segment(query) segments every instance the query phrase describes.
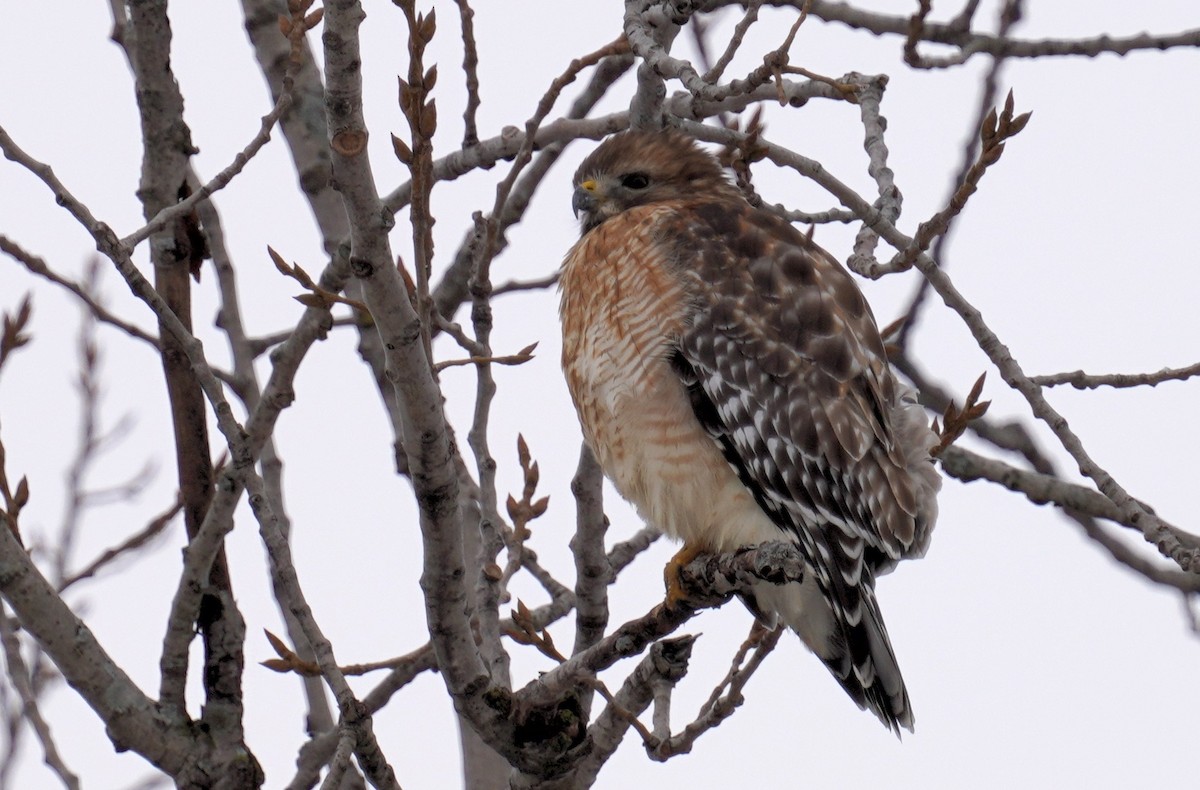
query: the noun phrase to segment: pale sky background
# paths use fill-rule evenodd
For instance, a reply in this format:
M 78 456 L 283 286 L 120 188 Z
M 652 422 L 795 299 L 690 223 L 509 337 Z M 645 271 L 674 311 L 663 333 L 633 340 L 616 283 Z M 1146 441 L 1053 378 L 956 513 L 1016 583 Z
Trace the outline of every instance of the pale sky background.
M 1118 567 L 1068 520 L 990 485 L 946 482 L 930 556 L 880 581 L 879 600 L 917 712 L 916 734 L 900 742 L 854 705 L 797 640 L 787 635 L 747 689 L 745 706 L 686 755 L 656 765 L 630 737 L 602 773 L 597 787 L 1125 788 L 1194 786 L 1200 700 L 1200 639 L 1190 631 L 1179 598 Z M 1137 372 L 1195 363 L 1200 349 L 1196 129 L 1200 124 L 1200 51 L 1010 63 L 1003 78 L 1033 120 L 984 179 L 949 247 L 950 275 L 1028 372 Z M 419 596 L 420 544 L 408 483 L 392 475 L 390 431 L 348 328 L 311 349 L 277 432 L 300 582 L 341 663 L 375 660 L 413 650 L 427 640 Z M 122 236 L 142 224 L 136 190 L 142 145 L 125 56 L 106 38 L 111 24 L 107 2 L 0 2 L 0 124 Z M 852 70 L 892 76 L 884 102 L 892 167 L 906 200 L 900 226 L 908 233 L 940 207 L 975 109 L 984 59 L 948 72 L 913 72 L 903 65 L 899 38 L 879 39 L 812 19 L 791 49 L 793 62 L 833 77 Z M 0 417 L 10 477 L 28 475 L 33 496 L 21 519 L 28 538 L 58 528 L 64 470 L 74 451 L 77 303 L 6 258 L 0 261 L 0 309 L 10 312 L 28 290 L 34 293 L 33 345 L 13 358 L 0 381 Z M 573 506 L 568 489 L 580 435 L 560 374 L 554 293 L 498 298 L 494 347 L 503 353 L 540 340 L 536 361 L 498 371 L 491 441 L 503 494 L 521 488 L 513 441 L 522 431 L 540 464 L 551 511 L 533 526 L 532 548 L 569 584 Z M 1139 391 L 1055 389 L 1050 395 L 1098 461 L 1169 521 L 1195 531 L 1200 427 L 1194 381 Z M 623 3 L 481 0 L 475 4 L 482 81 L 481 138 L 525 122 L 552 78 L 573 58 L 615 38 Z M 252 138 L 270 102 L 235 2 L 173 2 L 174 70 L 181 83 L 202 177 L 212 177 Z M 301 309 L 265 254 L 267 243 L 315 274 L 324 261 L 284 143 L 279 134 L 218 199 L 252 334 L 292 327 Z M 158 475 L 137 502 L 90 513 L 75 566 L 139 529 L 171 500 L 174 475 L 159 361 L 145 346 L 102 327 L 105 419 L 132 413 L 137 425 L 89 481 L 94 488 L 122 481 L 150 459 Z M 254 521 L 244 506 L 228 545 L 233 581 L 247 626 L 247 739 L 273 788 L 290 782 L 304 732 L 298 682 L 254 665 L 272 656 L 261 629 L 282 633 Z M 156 690 L 161 637 L 180 562 L 181 524 L 151 554 L 78 588 L 68 597 L 112 656 L 145 690 Z M 457 737 L 440 675 L 424 674 L 375 717 L 375 731 L 405 790 L 460 787 Z M 362 33 L 372 162 L 381 193 L 407 178 L 387 140 L 407 128 L 396 104 L 396 75 L 406 70 L 403 16 L 388 2 L 369 0 Z M 62 273 L 78 276 L 95 246 L 32 175 L 0 160 L 0 229 Z M 1030 38 L 1173 32 L 1198 25 L 1194 1 L 1053 3 L 1031 1 L 1017 35 Z M 493 270 L 496 282 L 549 274 L 578 233 L 569 208 L 570 174 L 592 143 L 571 145 Z M 857 107 L 815 101 L 801 110 L 768 108 L 767 136 L 821 162 L 871 199 Z M 42 705 L 65 761 L 91 789 L 124 788 L 153 771 L 138 755 L 114 755 L 97 717 L 62 686 Z M 986 369 L 993 417 L 1031 420 L 950 311 L 931 305 L 915 338 L 922 363 L 960 394 Z M 720 677 L 751 621 L 740 606 L 698 616 L 684 632 L 702 632 L 688 676 L 676 691 L 673 725 L 680 729 Z M 457 14 L 452 2 L 437 2 L 440 29 L 426 61 L 440 63 L 438 156 L 458 147 L 463 99 Z M 491 207 L 503 164 L 435 189 L 437 255 L 445 265 L 477 210 Z M 661 565 L 674 549 L 663 542 L 632 566 L 613 590 L 613 624 L 644 613 L 661 597 Z M 815 211 L 835 205 L 818 187 L 758 164 L 756 182 L 767 199 Z M 766 12 L 729 75 L 743 74 L 781 40 L 795 12 Z M 893 320 L 919 277 L 915 272 L 863 285 L 881 325 Z M 195 293 L 195 321 L 211 360 L 225 364 L 225 342 L 213 328 L 215 279 L 209 270 Z M 469 423 L 474 376 L 459 367 L 444 373 L 451 417 L 461 437 Z M 111 307 L 149 329 L 154 324 L 109 267 L 103 287 Z M 28 737 L 17 788 L 57 787 Z M 641 521 L 608 490 L 611 541 L 631 536 Z M 514 647 L 514 681 L 520 685 L 550 665 L 530 649 Z M 845 261 L 854 229 L 821 226 L 815 238 Z M 625 77 L 601 108 L 612 112 L 627 103 L 633 79 Z M 392 245 L 410 261 L 406 213 L 400 214 Z M 917 3 L 856 3 L 909 14 Z M 554 629 L 557 641 L 570 645 L 571 618 Z M 517 589 L 532 604 L 543 600 L 532 586 Z M 628 662 L 607 677 L 619 685 Z M 354 682 L 364 694 L 377 677 Z M 439 358 L 460 355 L 443 342 Z

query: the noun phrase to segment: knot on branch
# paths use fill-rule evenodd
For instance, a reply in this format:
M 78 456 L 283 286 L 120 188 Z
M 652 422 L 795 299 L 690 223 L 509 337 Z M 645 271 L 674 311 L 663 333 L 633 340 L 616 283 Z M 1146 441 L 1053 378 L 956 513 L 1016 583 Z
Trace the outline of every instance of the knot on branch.
M 574 694 L 568 694 L 551 706 L 526 707 L 518 705 L 512 712 L 515 745 L 524 747 L 532 744 L 549 753 L 558 754 L 565 752 L 582 741 L 586 730 L 586 723 L 578 697 Z
M 561 774 L 591 750 L 591 743 L 586 739 L 588 723 L 577 690 L 572 690 L 549 706 L 522 704 L 522 700 L 514 697 L 509 719 L 513 726 L 513 741 L 515 746 L 522 751 L 524 760 L 548 776 Z
M 680 26 L 685 25 L 698 9 L 695 0 L 663 0 L 659 3 L 648 3 L 644 12 L 645 18 L 650 26 L 657 29 L 667 25 Z
M 693 634 L 660 641 L 653 644 L 650 651 L 650 658 L 655 672 L 657 676 L 671 683 L 676 683 L 686 675 L 693 646 L 698 636 Z

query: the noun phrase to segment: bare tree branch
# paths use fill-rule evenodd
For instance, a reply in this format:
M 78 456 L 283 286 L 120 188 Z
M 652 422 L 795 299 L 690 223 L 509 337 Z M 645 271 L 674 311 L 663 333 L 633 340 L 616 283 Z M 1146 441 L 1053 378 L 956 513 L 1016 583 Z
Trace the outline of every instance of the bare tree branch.
M 702 707 L 697 718 L 676 735 L 663 738 L 652 748 L 646 748 L 652 759 L 664 761 L 680 754 L 689 754 L 699 736 L 718 726 L 735 712 L 744 702 L 743 689 L 769 653 L 774 649 L 783 633 L 783 627 L 767 631 L 755 620 L 750 634 L 732 659 L 730 670 Z
M 977 131 L 982 129 L 988 114 L 997 103 L 998 99 L 1000 75 L 1006 62 L 1003 56 L 994 57 L 983 81 L 976 113 L 965 140 L 959 171 L 951 182 L 951 197 L 967 181 L 970 171 L 977 159 L 981 138 Z M 902 349 L 905 345 L 912 330 L 918 323 L 917 317 L 929 292 L 928 280 L 921 279 L 905 313 L 909 317 L 901 328 L 896 342 Z M 942 231 L 933 243 L 932 258 L 940 265 L 945 265 L 945 251 L 957 214 L 950 214 Z M 1022 14 L 1019 0 L 1008 0 L 1001 13 L 1000 24 L 1000 35 L 1007 36 Z M 979 4 L 973 1 L 968 3 L 952 24 L 967 30 Z M 947 197 L 946 204 L 953 198 Z
M 576 500 L 576 532 L 570 543 L 576 566 L 576 633 L 573 653 L 577 653 L 595 644 L 603 634 L 609 620 L 607 589 L 614 579 L 610 563 L 604 549 L 604 538 L 609 524 L 603 510 L 602 486 L 603 476 L 598 462 L 586 444 L 581 447 L 579 462 L 572 484 L 572 492 Z
M 1040 473 L 1021 470 L 999 461 L 987 458 L 960 447 L 946 448 L 940 458 L 943 470 L 949 475 L 965 482 L 983 479 L 996 483 L 1012 491 L 1023 494 L 1034 504 L 1055 504 L 1066 511 L 1082 513 L 1112 521 L 1126 527 L 1141 531 L 1141 527 L 1109 499 L 1099 492 Z M 1175 587 L 1185 592 L 1200 592 L 1200 565 L 1181 565 L 1183 570 L 1166 570 L 1138 558 L 1122 544 L 1109 540 L 1099 528 L 1080 520 L 1090 536 L 1102 544 L 1115 558 L 1156 582 Z M 1200 538 L 1164 523 L 1164 529 L 1170 532 L 1172 544 L 1189 556 L 1200 550 Z
M 51 269 L 43 259 L 26 251 L 19 244 L 0 233 L 0 250 L 25 266 L 27 270 L 44 278 L 64 288 L 76 296 L 91 312 L 100 321 L 115 327 L 127 334 L 148 344 L 157 350 L 160 346 L 158 338 L 133 324 L 122 319 L 109 311 L 82 285 L 59 275 Z
M 1176 47 L 1194 47 L 1200 45 L 1200 28 L 1177 33 L 1157 35 L 1146 33 L 1125 37 L 1103 35 L 1094 38 L 1025 40 L 969 31 L 961 16 L 947 24 L 926 23 L 921 27 L 920 40 L 957 47 L 963 51 L 962 63 L 977 54 L 988 54 L 995 57 L 1016 58 L 1041 58 L 1071 56 L 1095 57 L 1105 53 L 1123 55 L 1142 49 L 1164 50 Z M 904 37 L 909 35 L 910 17 L 874 13 L 837 0 L 812 0 L 809 9 L 811 15 L 827 22 L 836 22 L 877 35 L 889 34 Z M 707 0 L 701 6 L 701 10 L 709 11 L 732 4 L 733 0 Z M 768 0 L 770 5 L 799 7 L 805 0 Z
M 479 93 L 478 66 L 478 56 L 474 33 L 473 19 L 474 13 L 467 0 L 454 0 L 459 8 L 464 52 L 463 63 L 463 73 L 465 78 L 468 97 L 464 111 L 464 134 L 462 148 L 466 149 L 478 144 L 478 135 L 476 123 L 476 114 L 481 101 Z
M 77 775 L 69 769 L 58 752 L 49 726 L 40 713 L 37 698 L 30 673 L 21 653 L 21 647 L 14 625 L 7 612 L 7 607 L 0 603 L 0 645 L 3 649 L 8 677 L 20 698 L 23 716 L 34 731 L 42 748 L 44 762 L 68 789 L 76 790 L 81 786 Z
M 534 350 L 492 323 L 496 295 L 552 287 L 558 278 L 540 265 L 499 275 L 500 255 L 527 236 L 511 232 L 549 190 L 552 169 L 568 145 L 630 128 L 676 126 L 728 149 L 737 181 L 753 203 L 796 223 L 860 223 L 851 264 L 870 278 L 915 267 L 924 275 L 911 307 L 885 338 L 894 366 L 921 389 L 921 403 L 950 415 L 938 463 L 961 481 L 986 480 L 1063 513 L 1120 566 L 1182 597 L 1190 624 L 1200 583 L 1200 537 L 1163 519 L 1114 480 L 1044 398 L 1047 386 L 1145 387 L 1200 376 L 1200 365 L 1144 373 L 1027 375 L 945 272 L 944 246 L 982 175 L 1024 121 L 1009 108 L 989 118 L 1007 61 L 1200 46 L 1200 31 L 1033 40 L 1012 35 L 1027 4 L 1006 0 L 986 19 L 977 0 L 934 11 L 926 0 L 882 14 L 832 0 L 626 0 L 615 42 L 572 61 L 549 85 L 529 117 L 482 139 L 481 84 L 494 14 L 459 0 L 451 91 L 440 92 L 431 59 L 436 15 L 411 0 L 383 10 L 405 30 L 400 103 L 408 128 L 393 150 L 409 171 L 381 197 L 369 160 L 362 77 L 377 66 L 359 45 L 363 3 L 345 0 L 241 0 L 246 29 L 270 94 L 252 140 L 207 183 L 188 165 L 193 149 L 174 75 L 166 0 L 111 1 L 113 38 L 131 58 L 144 130 L 143 225 L 117 233 L 102 217 L 116 210 L 82 181 L 69 189 L 50 166 L 69 172 L 51 145 L 40 162 L 0 128 L 0 151 L 46 185 L 45 197 L 67 210 L 59 225 L 80 224 L 139 301 L 123 313 L 101 299 L 93 276 L 50 265 L 15 242 L 28 228 L 0 234 L 0 249 L 40 290 L 65 289 L 86 308 L 81 379 L 86 405 L 79 454 L 70 463 L 61 529 L 47 538 L 27 504 L 30 485 L 0 453 L 0 639 L 11 678 L 0 678 L 8 739 L 0 756 L 0 785 L 17 770 L 19 738 L 40 742 L 48 764 L 66 787 L 78 784 L 53 745 L 66 741 L 37 715 L 59 674 L 100 717 L 117 749 L 133 749 L 180 786 L 258 786 L 264 781 L 241 733 L 242 637 L 232 582 L 220 579 L 220 552 L 245 493 L 266 550 L 265 564 L 287 634 L 269 638 L 279 657 L 262 663 L 300 678 L 308 705 L 291 788 L 399 786 L 374 728 L 382 708 L 405 704 L 397 692 L 425 671 L 437 671 L 458 716 L 465 784 L 470 790 L 588 788 L 624 739 L 639 738 L 653 761 L 685 753 L 741 705 L 748 681 L 783 633 L 754 627 L 707 701 L 682 729 L 676 684 L 684 677 L 695 638 L 681 632 L 697 611 L 722 605 L 749 585 L 800 582 L 806 567 L 798 549 L 787 542 L 698 558 L 681 572 L 686 601 L 610 626 L 610 586 L 660 535 L 650 525 L 607 548 L 602 476 L 589 451 L 581 452 L 572 485 L 575 507 L 556 510 L 546 528 L 530 528 L 548 506 L 532 455 L 521 440 L 518 458 L 524 486 L 498 511 L 498 462 L 489 449 L 505 415 L 492 364 L 524 364 Z M 373 435 L 389 446 L 418 515 L 393 529 L 421 531 L 423 623 L 376 656 L 417 648 L 396 658 L 343 666 L 310 605 L 311 583 L 293 564 L 281 449 L 298 434 L 280 417 L 310 380 L 296 378 L 315 341 L 351 321 L 390 429 Z M 162 648 L 159 701 L 145 696 L 88 632 L 80 600 L 72 613 L 61 594 L 146 545 L 180 509 L 137 515 L 130 534 L 92 552 L 76 574 L 76 533 L 85 508 L 141 491 L 139 477 L 120 471 L 89 487 L 86 462 L 111 442 L 99 428 L 96 323 L 107 323 L 169 359 L 179 456 L 190 537 L 174 587 Z M 986 54 L 976 128 L 945 204 L 918 227 L 900 227 L 901 194 L 882 110 L 887 74 L 823 76 L 791 62 L 820 20 L 880 37 L 914 69 L 951 69 Z M 248 161 L 264 150 L 278 122 L 325 254 L 303 250 L 308 229 L 267 242 L 321 277 L 285 265 L 309 294 L 293 325 L 252 337 L 249 327 L 279 329 L 245 274 L 268 257 L 236 246 L 243 218 L 217 213 L 229 183 L 254 185 Z M 916 365 L 907 344 L 923 310 L 945 304 L 1057 440 L 1043 450 L 1034 438 L 1036 426 L 952 405 L 953 392 Z M 798 153 L 806 144 L 783 119 L 814 98 L 856 104 L 867 173 L 837 173 Z M 834 199 L 764 198 L 749 169 L 762 158 L 817 185 Z M 514 692 L 509 658 L 532 645 L 559 665 Z M 475 369 L 475 396 L 466 461 L 457 443 L 462 373 L 441 373 L 458 365 Z M 27 301 L 4 319 L 0 364 L 28 341 L 32 325 Z M 444 183 L 468 175 L 496 192 L 474 216 Z M 198 624 L 228 618 L 227 631 L 204 634 L 209 657 L 202 678 L 187 663 Z M 192 291 L 219 299 L 217 353 L 210 327 L 190 324 Z M 435 260 L 434 221 L 469 225 L 453 255 Z M 963 431 L 1020 459 L 989 458 L 951 443 Z M 436 110 L 463 113 L 462 145 L 437 133 Z M 416 252 L 408 267 L 393 254 L 389 236 L 401 220 Z M 435 363 L 431 337 L 444 331 L 464 352 Z M 347 676 L 383 670 L 387 675 L 363 697 Z M 199 677 L 207 695 L 192 721 L 184 690 Z M 575 573 L 550 561 L 570 534 Z M 505 619 L 499 608 L 518 593 L 534 599 Z M 206 428 L 215 420 L 220 461 L 214 471 Z M 541 467 L 561 471 L 561 452 L 542 448 Z M 259 672 L 282 693 L 296 693 L 296 681 Z M 1085 480 L 1058 474 L 1059 456 L 1082 470 Z M 553 644 L 559 628 L 575 637 L 568 655 Z M 566 109 L 560 101 L 579 76 L 589 77 Z M 331 413 L 316 433 L 326 437 L 346 415 Z M 154 286 L 143 275 L 147 253 L 161 272 Z M 208 255 L 216 277 L 193 286 Z M 681 31 L 694 40 L 695 51 L 672 46 Z M 601 101 L 630 109 L 592 116 Z M 773 35 L 756 22 L 788 22 Z M 898 253 L 876 260 L 880 240 Z M 471 323 L 454 315 L 470 300 Z M 160 328 L 143 330 L 147 309 Z M 636 64 L 637 82 L 618 80 Z
M 146 527 L 134 534 L 118 545 L 106 550 L 80 570 L 64 578 L 58 585 L 58 591 L 62 592 L 79 582 L 93 577 L 106 566 L 145 545 L 155 537 L 160 534 L 182 509 L 183 503 L 178 498 L 171 506 L 149 522 Z
M 605 763 L 617 749 L 630 727 L 638 723 L 637 718 L 649 705 L 654 698 L 656 690 L 662 686 L 672 687 L 686 674 L 695 636 L 684 636 L 656 642 L 615 694 L 597 719 L 588 729 L 593 749 L 583 757 L 564 783 L 539 783 L 532 785 L 544 790 L 561 786 L 565 788 L 584 788 L 591 787 Z
M 1181 381 L 1200 375 L 1200 362 L 1192 365 L 1179 368 L 1165 368 L 1152 373 L 1130 374 L 1088 374 L 1081 370 L 1069 372 L 1030 377 L 1032 382 L 1043 387 L 1050 387 L 1068 384 L 1077 389 L 1083 390 L 1103 387 L 1126 388 L 1145 386 L 1153 387 L 1167 381 Z
M 70 685 L 107 725 L 108 734 L 116 749 L 132 749 L 172 777 L 180 774 L 195 757 L 184 719 L 146 697 L 100 646 L 89 628 L 71 612 L 57 592 L 38 571 L 11 531 L 0 528 L 0 593 L 16 614 L 22 628 L 46 651 Z
M 521 221 L 537 189 L 565 148 L 564 142 L 552 142 L 542 146 L 527 170 L 514 185 L 505 202 L 503 213 L 499 221 L 495 252 L 498 256 L 507 246 L 506 229 Z M 467 284 L 475 263 L 475 252 L 472 243 L 476 232 L 472 229 L 460 245 L 455 257 L 435 289 L 433 295 L 438 312 L 445 317 L 451 317 L 467 296 Z M 572 104 L 566 119 L 582 119 L 589 113 L 617 79 L 629 69 L 633 61 L 632 56 L 625 53 L 606 57 L 598 63 L 587 86 Z M 505 291 L 506 286 L 500 286 L 493 291 L 493 296 Z M 439 170 L 434 162 L 435 178 Z
M 651 643 L 673 632 L 702 609 L 721 605 L 739 590 L 747 589 L 757 581 L 767 581 L 777 584 L 802 581 L 804 562 L 796 546 L 788 541 L 764 544 L 735 554 L 719 555 L 703 555 L 681 570 L 681 583 L 688 596 L 688 605 L 672 609 L 661 604 L 642 617 L 624 624 L 604 638 L 529 684 L 520 694 L 523 704 L 534 705 L 548 704 L 579 682 L 579 678 L 592 675 L 607 668 L 622 658 L 638 654 Z
M 662 536 L 661 532 L 652 527 L 647 526 L 642 528 L 632 537 L 614 545 L 608 553 L 607 559 L 614 579 L 637 557 Z

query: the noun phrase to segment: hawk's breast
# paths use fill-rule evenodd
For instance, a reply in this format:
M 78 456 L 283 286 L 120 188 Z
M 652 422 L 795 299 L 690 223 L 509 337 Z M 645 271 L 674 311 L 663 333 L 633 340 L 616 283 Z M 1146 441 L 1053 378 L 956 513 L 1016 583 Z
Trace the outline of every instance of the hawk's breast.
M 568 252 L 560 284 L 564 373 L 588 443 L 620 494 L 635 504 L 646 521 L 676 538 L 717 552 L 783 537 L 724 458 L 717 444 L 696 418 L 685 385 L 668 362 L 687 323 L 690 300 L 683 280 L 658 242 L 656 228 L 674 209 L 661 205 L 629 209 L 593 229 Z

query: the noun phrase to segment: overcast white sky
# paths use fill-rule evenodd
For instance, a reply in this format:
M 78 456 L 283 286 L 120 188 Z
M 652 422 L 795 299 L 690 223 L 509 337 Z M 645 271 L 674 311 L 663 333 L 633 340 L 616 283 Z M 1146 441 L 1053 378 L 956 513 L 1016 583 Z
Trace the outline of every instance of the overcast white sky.
M 794 638 L 788 636 L 748 687 L 745 707 L 686 755 L 655 765 L 630 738 L 603 772 L 596 787 L 1179 787 L 1195 782 L 1200 640 L 1190 632 L 1178 598 L 1119 568 L 1059 515 L 992 487 L 947 482 L 930 556 L 880 581 L 879 598 L 914 704 L 918 728 L 901 743 L 855 706 Z M 1033 120 L 984 179 L 949 249 L 950 274 L 1028 372 L 1134 372 L 1190 364 L 1200 356 L 1197 208 L 1200 51 L 1011 63 L 1004 78 Z M 390 473 L 391 436 L 348 329 L 311 350 L 278 431 L 298 569 L 310 603 L 343 663 L 374 660 L 409 651 L 425 641 L 418 587 L 420 543 L 407 484 Z M 0 2 L 0 123 L 122 236 L 139 225 L 140 132 L 128 68 L 109 34 L 107 2 Z M 941 206 L 974 110 L 983 60 L 950 72 L 913 72 L 901 64 L 901 43 L 810 20 L 792 48 L 793 62 L 824 74 L 887 72 L 888 147 L 905 203 L 900 225 L 909 232 Z M 35 294 L 34 344 L 11 361 L 0 384 L 0 417 L 10 476 L 29 475 L 33 498 L 21 519 L 29 537 L 55 529 L 62 514 L 63 471 L 74 450 L 76 302 L 0 259 L 0 310 L 11 310 L 28 290 Z M 577 456 L 579 432 L 558 368 L 555 295 L 507 296 L 496 301 L 495 348 L 509 351 L 540 340 L 535 362 L 495 373 L 500 386 L 492 424 L 502 492 L 520 491 L 513 441 L 522 431 L 539 463 L 552 510 L 534 526 L 533 548 L 567 581 L 573 511 L 568 486 Z M 1094 457 L 1166 519 L 1195 531 L 1200 428 L 1195 381 L 1148 390 L 1051 393 Z M 551 80 L 573 58 L 615 38 L 623 3 L 494 0 L 475 4 L 482 82 L 481 137 L 524 122 Z M 270 103 L 234 2 L 174 2 L 174 59 L 203 176 L 212 176 L 253 136 Z M 217 200 L 240 279 L 249 330 L 260 334 L 292 326 L 301 309 L 265 254 L 267 243 L 315 273 L 322 265 L 321 247 L 279 136 Z M 92 513 L 77 564 L 136 530 L 171 500 L 173 475 L 159 361 L 147 348 L 103 328 L 106 419 L 132 413 L 137 425 L 90 483 L 117 483 L 151 459 L 158 476 L 137 502 Z M 161 636 L 179 565 L 180 526 L 150 557 L 79 589 L 70 599 L 121 666 L 148 691 L 156 690 Z M 459 787 L 457 740 L 440 676 L 427 673 L 376 716 L 375 730 L 405 789 Z M 368 0 L 363 39 L 368 120 L 377 182 L 384 193 L 406 178 L 386 141 L 406 127 L 395 103 L 395 75 L 406 70 L 402 15 L 388 2 Z M 94 246 L 35 178 L 6 160 L 0 163 L 0 229 L 62 272 L 78 276 Z M 1194 1 L 1057 3 L 1031 0 L 1018 35 L 1033 38 L 1178 31 L 1198 24 Z M 767 136 L 813 158 L 870 197 L 857 108 L 828 102 L 768 113 Z M 570 173 L 591 144 L 571 146 L 493 271 L 496 281 L 549 274 L 578 233 L 569 209 Z M 247 670 L 247 738 L 274 788 L 287 784 L 304 731 L 297 682 L 253 666 Z M 96 716 L 62 688 L 43 706 L 65 760 L 91 788 L 125 788 L 151 771 L 135 754 L 114 755 Z M 931 373 L 961 393 L 986 369 L 993 416 L 1030 420 L 952 314 L 933 306 L 918 329 L 917 350 Z M 229 546 L 232 576 L 248 629 L 247 663 L 272 657 L 261 628 L 282 633 L 253 519 L 243 510 Z M 681 727 L 724 672 L 751 619 L 738 605 L 693 620 L 688 631 L 701 632 L 690 674 L 677 691 L 674 724 Z M 428 59 L 440 63 L 438 155 L 458 146 L 463 96 L 455 6 L 437 2 L 440 29 Z M 435 190 L 437 253 L 446 263 L 477 209 L 491 207 L 502 166 Z M 614 590 L 614 623 L 641 614 L 661 597 L 661 565 L 674 549 L 663 544 L 635 563 Z M 765 164 L 756 172 L 760 191 L 770 200 L 817 211 L 835 203 L 815 187 Z M 863 285 L 881 324 L 891 322 L 916 282 L 914 273 Z M 224 360 L 226 347 L 211 325 L 216 305 L 211 274 L 196 291 L 196 322 L 211 359 Z M 464 434 L 474 387 L 470 370 L 446 372 L 450 414 Z M 760 53 L 778 44 L 795 14 L 767 12 L 743 52 Z M 113 308 L 150 328 L 149 314 L 108 271 L 105 291 Z M 28 741 L 16 788 L 55 786 Z M 627 538 L 641 523 L 609 490 L 610 538 Z M 815 238 L 845 260 L 853 229 L 818 227 Z M 549 667 L 545 659 L 516 648 L 513 668 L 518 684 Z M 619 110 L 633 89 L 626 77 L 603 107 Z M 392 244 L 410 261 L 403 213 Z M 877 10 L 908 14 L 917 4 L 875 1 Z M 570 645 L 569 621 L 554 632 Z M 744 57 L 728 74 L 754 66 Z

